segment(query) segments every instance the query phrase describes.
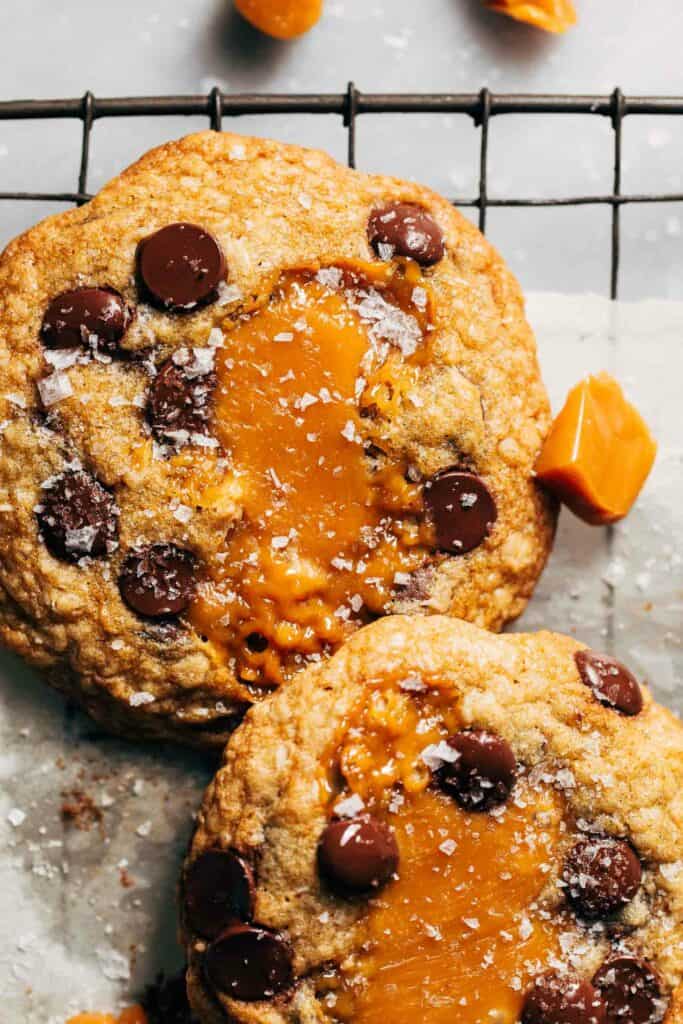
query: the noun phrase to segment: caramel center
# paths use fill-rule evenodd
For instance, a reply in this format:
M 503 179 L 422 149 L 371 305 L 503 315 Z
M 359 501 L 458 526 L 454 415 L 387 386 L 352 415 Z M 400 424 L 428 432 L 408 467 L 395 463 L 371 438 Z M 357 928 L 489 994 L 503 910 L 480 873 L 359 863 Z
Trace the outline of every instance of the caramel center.
M 297 666 L 334 648 L 357 626 L 382 613 L 401 581 L 426 558 L 426 549 L 421 539 L 419 489 L 405 480 L 404 468 L 370 454 L 358 406 L 362 395 L 383 383 L 393 363 L 405 367 L 420 357 L 426 319 L 426 291 L 407 279 L 416 269 L 387 267 L 291 273 L 281 280 L 267 307 L 237 322 L 218 354 L 215 428 L 242 491 L 243 517 L 213 566 L 190 615 L 195 627 L 223 650 L 244 682 L 276 686 Z
M 369 811 L 393 826 L 399 851 L 398 876 L 369 900 L 362 951 L 344 968 L 326 999 L 331 1018 L 361 1024 L 415 1024 L 451 1024 L 456 1019 L 464 1024 L 512 1024 L 519 1019 L 524 993 L 533 978 L 559 953 L 560 922 L 556 911 L 550 912 L 541 894 L 557 873 L 563 819 L 561 801 L 554 791 L 520 776 L 507 803 L 489 813 L 469 813 L 439 789 L 433 760 L 445 735 L 457 729 L 456 713 L 447 695 L 414 696 L 381 687 L 373 693 L 359 723 L 349 729 L 341 748 L 341 769 L 352 790 L 362 798 Z

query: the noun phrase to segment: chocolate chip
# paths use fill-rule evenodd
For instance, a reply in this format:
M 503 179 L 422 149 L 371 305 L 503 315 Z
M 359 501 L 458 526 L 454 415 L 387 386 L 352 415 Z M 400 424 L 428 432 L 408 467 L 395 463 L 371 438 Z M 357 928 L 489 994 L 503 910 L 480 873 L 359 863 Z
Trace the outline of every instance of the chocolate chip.
M 253 631 L 246 636 L 246 643 L 249 650 L 255 653 L 263 653 L 268 648 L 269 644 L 267 637 L 257 631 Z
M 132 319 L 132 313 L 122 296 L 112 288 L 81 287 L 61 294 L 52 299 L 45 313 L 41 328 L 41 337 L 46 347 L 62 349 L 91 346 L 97 350 L 111 353 L 115 352 Z
M 202 853 L 189 867 L 184 878 L 184 904 L 186 918 L 190 929 L 205 938 L 213 939 L 230 925 L 248 920 L 253 916 L 254 898 L 254 881 L 252 869 L 244 859 L 235 852 L 213 849 Z
M 450 795 L 467 811 L 486 811 L 505 802 L 511 793 L 516 778 L 516 759 L 508 742 L 496 734 L 482 729 L 460 732 L 448 738 L 447 744 L 457 755 L 453 762 L 444 762 L 437 772 L 437 780 L 441 788 Z
M 218 992 L 238 1000 L 253 1002 L 271 998 L 291 984 L 293 977 L 291 950 L 283 937 L 262 927 L 251 925 L 237 925 L 228 929 L 210 945 L 206 953 L 204 965 L 207 977 L 212 987 Z
M 415 204 L 403 202 L 390 202 L 376 209 L 371 213 L 368 224 L 368 236 L 370 243 L 380 258 L 389 260 L 396 256 L 411 258 L 423 266 L 430 266 L 438 262 L 443 258 L 445 251 L 443 233 L 433 217 L 423 208 Z
M 449 468 L 437 474 L 424 485 L 423 496 L 425 508 L 435 530 L 436 544 L 439 549 L 454 554 L 463 554 L 477 547 L 489 534 L 497 518 L 496 502 L 481 478 L 471 473 Z
M 364 891 L 378 888 L 386 883 L 398 868 L 399 852 L 394 834 L 389 826 L 367 814 L 363 814 L 348 820 L 334 820 L 327 825 L 319 841 L 318 852 L 319 867 L 328 880 L 344 889 L 355 891 Z
M 614 954 L 605 961 L 594 976 L 593 983 L 601 993 L 607 1008 L 607 1024 L 656 1024 L 665 1016 L 668 1001 L 663 997 L 660 979 L 654 969 L 642 958 L 624 954 Z
M 522 1024 L 604 1024 L 606 1009 L 600 994 L 592 984 L 572 973 L 562 973 L 551 971 L 536 978 L 525 996 L 521 1017 Z
M 83 470 L 70 470 L 53 481 L 42 493 L 36 515 L 43 539 L 51 553 L 61 559 L 74 562 L 85 556 L 99 557 L 112 552 L 117 544 L 119 510 L 113 495 L 89 473 Z
M 173 223 L 159 230 L 141 241 L 137 251 L 138 272 L 148 300 L 163 309 L 174 312 L 189 312 L 213 300 L 218 286 L 225 276 L 225 263 L 222 251 L 216 239 L 201 227 L 187 223 Z
M 640 687 L 634 675 L 622 664 L 609 656 L 590 650 L 582 650 L 575 653 L 574 658 L 582 680 L 593 692 L 595 696 L 602 704 L 611 707 L 625 715 L 632 716 L 639 714 L 643 707 L 643 699 Z
M 642 874 L 640 861 L 627 841 L 610 837 L 588 836 L 578 841 L 571 850 L 564 865 L 562 877 L 566 887 L 567 900 L 580 916 L 589 920 L 604 919 L 620 910 L 634 898 L 640 886 Z
M 154 433 L 160 440 L 180 444 L 192 439 L 192 435 L 206 433 L 211 410 L 211 398 L 216 385 L 216 376 L 213 370 L 213 351 L 209 349 L 191 349 L 184 348 L 179 350 L 161 366 L 150 388 L 147 405 L 147 418 Z
M 124 600 L 132 610 L 145 617 L 154 618 L 177 615 L 186 609 L 194 595 L 196 560 L 192 553 L 169 543 L 157 543 L 131 552 L 124 562 L 119 579 L 119 589 Z

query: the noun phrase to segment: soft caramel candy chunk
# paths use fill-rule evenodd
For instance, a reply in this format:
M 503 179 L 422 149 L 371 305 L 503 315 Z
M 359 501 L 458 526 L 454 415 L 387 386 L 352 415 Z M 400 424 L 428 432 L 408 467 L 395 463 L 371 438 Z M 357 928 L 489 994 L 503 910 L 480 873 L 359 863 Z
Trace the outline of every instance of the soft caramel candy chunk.
M 653 465 L 657 446 L 640 414 L 626 399 L 618 383 L 605 372 L 583 380 L 570 392 L 565 405 L 553 424 L 536 466 L 537 478 L 560 498 L 578 517 L 595 526 L 617 521 L 626 515 L 635 501 Z
M 573 3 L 569 0 L 489 0 L 487 6 L 491 9 L 550 32 L 561 33 L 565 31 L 576 23 L 577 17 Z
M 273 37 L 286 40 L 302 35 L 317 23 L 322 13 L 323 0 L 235 0 L 235 5 L 240 14 L 257 29 Z

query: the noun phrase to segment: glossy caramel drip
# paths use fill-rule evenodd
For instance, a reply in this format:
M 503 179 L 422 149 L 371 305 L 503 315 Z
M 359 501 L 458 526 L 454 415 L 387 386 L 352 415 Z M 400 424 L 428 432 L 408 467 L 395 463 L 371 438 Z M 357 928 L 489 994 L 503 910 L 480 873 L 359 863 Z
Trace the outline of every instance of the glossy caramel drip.
M 214 430 L 226 452 L 241 495 L 244 516 L 211 566 L 190 615 L 193 625 L 232 661 L 241 680 L 260 686 L 278 685 L 297 665 L 335 649 L 353 629 L 383 612 L 396 590 L 427 558 L 419 488 L 406 480 L 405 469 L 370 450 L 358 404 L 373 405 L 391 393 L 391 370 L 410 374 L 424 357 L 424 337 L 428 321 L 428 295 L 414 266 L 359 265 L 285 275 L 265 308 L 240 320 L 225 338 L 225 347 L 218 351 Z

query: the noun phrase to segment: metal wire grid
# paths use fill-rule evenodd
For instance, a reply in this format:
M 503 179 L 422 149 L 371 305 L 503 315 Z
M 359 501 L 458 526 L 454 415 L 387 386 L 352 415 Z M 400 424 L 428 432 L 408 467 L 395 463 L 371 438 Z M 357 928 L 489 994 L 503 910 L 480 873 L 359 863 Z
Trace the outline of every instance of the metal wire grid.
M 92 197 L 87 191 L 91 132 L 95 120 L 120 117 L 178 116 L 207 116 L 212 129 L 221 131 L 223 118 L 257 114 L 334 114 L 341 116 L 347 132 L 347 164 L 355 167 L 357 118 L 361 115 L 391 113 L 419 114 L 432 113 L 467 115 L 480 130 L 479 187 L 476 197 L 451 198 L 455 206 L 478 208 L 479 227 L 485 232 L 488 207 L 555 207 L 601 205 L 611 206 L 611 252 L 610 297 L 618 296 L 620 253 L 620 209 L 625 204 L 683 202 L 683 193 L 622 194 L 621 184 L 623 120 L 628 115 L 683 115 L 683 97 L 626 97 L 618 87 L 610 96 L 495 94 L 486 88 L 475 94 L 364 94 L 350 82 L 344 94 L 223 94 L 216 86 L 207 95 L 123 98 L 96 98 L 89 90 L 79 99 L 0 101 L 0 121 L 78 118 L 83 124 L 77 191 L 73 192 L 0 192 L 0 200 L 39 200 L 84 204 Z M 613 129 L 613 188 L 610 194 L 546 198 L 489 198 L 487 184 L 490 126 L 492 118 L 506 114 L 577 114 L 610 118 Z

